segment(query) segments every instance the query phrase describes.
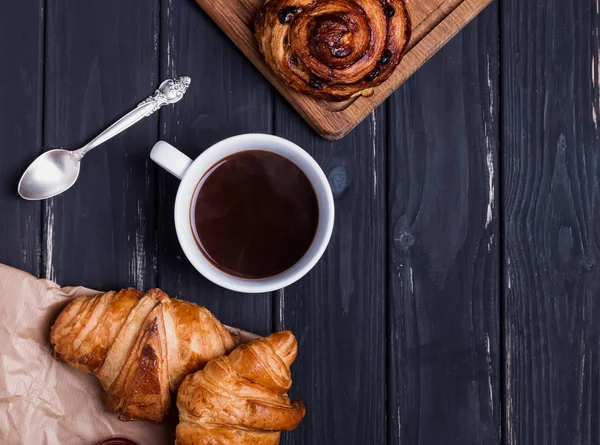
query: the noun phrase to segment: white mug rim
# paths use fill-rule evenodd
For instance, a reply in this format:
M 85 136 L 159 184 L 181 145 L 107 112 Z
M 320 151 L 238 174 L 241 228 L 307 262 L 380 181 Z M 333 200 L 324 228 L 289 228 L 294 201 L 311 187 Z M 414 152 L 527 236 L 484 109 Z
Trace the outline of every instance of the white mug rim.
M 315 160 L 299 146 L 290 141 L 274 135 L 257 133 L 250 133 L 233 136 L 222 140 L 212 145 L 191 161 L 181 178 L 175 201 L 174 212 L 175 227 L 179 243 L 184 253 L 190 262 L 205 278 L 222 287 L 234 291 L 246 293 L 262 293 L 271 292 L 285 287 L 299 280 L 311 270 L 323 255 L 330 240 L 333 229 L 335 212 L 332 192 L 324 172 Z M 219 269 L 206 258 L 198 246 L 192 228 L 190 212 L 197 184 L 211 167 L 220 160 L 232 154 L 249 150 L 262 150 L 276 153 L 291 160 L 307 175 L 318 197 L 319 209 L 319 220 L 316 235 L 307 252 L 292 267 L 277 275 L 261 279 L 251 279 L 236 277 Z M 302 165 L 298 165 L 297 159 L 301 159 Z M 262 146 L 267 144 L 272 148 L 266 148 Z M 290 153 L 296 158 L 290 159 Z

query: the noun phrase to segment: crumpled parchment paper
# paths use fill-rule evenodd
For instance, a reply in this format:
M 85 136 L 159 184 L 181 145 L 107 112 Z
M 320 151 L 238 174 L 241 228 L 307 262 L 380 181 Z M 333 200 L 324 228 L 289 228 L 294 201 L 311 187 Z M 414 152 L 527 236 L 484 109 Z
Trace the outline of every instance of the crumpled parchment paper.
M 128 437 L 144 445 L 174 444 L 174 432 L 177 421 L 176 409 L 170 416 L 165 424 L 157 425 L 147 422 L 122 422 L 105 405 L 100 384 L 95 376 L 81 372 L 53 359 L 49 342 L 50 328 L 59 313 L 71 299 L 83 295 L 95 294 L 99 292 L 82 287 L 62 287 L 51 281 L 37 278 L 25 272 L 0 264 L 0 444 L 13 445 L 93 445 L 108 437 L 116 435 Z M 227 328 L 238 335 L 243 343 L 255 339 L 255 335 L 232 328 Z

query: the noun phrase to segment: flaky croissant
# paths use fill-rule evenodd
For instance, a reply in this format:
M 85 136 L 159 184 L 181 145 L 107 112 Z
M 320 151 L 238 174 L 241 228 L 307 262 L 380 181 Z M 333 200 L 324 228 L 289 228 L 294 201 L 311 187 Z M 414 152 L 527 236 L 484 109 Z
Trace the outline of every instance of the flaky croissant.
M 62 311 L 51 329 L 50 341 L 54 348 L 54 356 L 81 371 L 95 374 L 99 379 L 105 392 L 106 401 L 110 408 L 118 413 L 121 420 L 148 420 L 161 423 L 171 407 L 171 393 L 175 391 L 185 376 L 203 367 L 210 359 L 226 354 L 235 347 L 236 341 L 218 320 L 206 309 L 192 303 L 170 298 L 159 289 L 152 289 L 145 294 L 133 289 L 125 289 L 118 292 L 113 291 L 91 297 L 81 297 L 74 300 Z
M 180 418 L 176 431 L 176 445 L 278 445 L 281 431 L 291 430 L 297 427 L 305 414 L 304 404 L 299 401 L 292 403 L 286 394 L 292 383 L 290 367 L 297 355 L 297 341 L 290 331 L 282 331 L 237 347 L 230 355 L 211 360 L 204 369 L 186 377 L 179 388 L 177 402 Z
M 338 101 L 362 95 L 366 96 L 372 94 L 373 88 L 388 79 L 403 56 L 410 38 L 410 21 L 404 0 L 266 0 L 255 19 L 254 26 L 258 48 L 269 66 L 288 86 L 319 99 Z

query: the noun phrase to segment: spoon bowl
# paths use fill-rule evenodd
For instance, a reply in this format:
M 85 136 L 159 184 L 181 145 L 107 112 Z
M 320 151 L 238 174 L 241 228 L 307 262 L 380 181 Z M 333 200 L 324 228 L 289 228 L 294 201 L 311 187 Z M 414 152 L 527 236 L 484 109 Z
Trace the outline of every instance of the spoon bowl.
M 80 167 L 80 160 L 75 152 L 61 149 L 55 149 L 44 153 L 40 156 L 27 168 L 18 184 L 18 192 L 21 197 L 27 200 L 35 200 L 46 199 L 57 195 L 69 189 L 76 181 L 79 175 Z

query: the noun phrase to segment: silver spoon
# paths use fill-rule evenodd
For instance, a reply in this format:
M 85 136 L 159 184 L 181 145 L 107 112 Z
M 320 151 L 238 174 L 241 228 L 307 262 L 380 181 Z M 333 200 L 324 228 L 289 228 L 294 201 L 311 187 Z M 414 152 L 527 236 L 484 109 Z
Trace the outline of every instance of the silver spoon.
M 56 149 L 45 152 L 32 162 L 23 174 L 18 185 L 18 194 L 26 200 L 37 200 L 46 199 L 57 195 L 69 189 L 77 180 L 80 169 L 80 163 L 84 156 L 94 148 L 125 130 L 145 117 L 149 116 L 163 106 L 167 104 L 173 104 L 179 101 L 183 96 L 191 82 L 189 77 L 183 76 L 163 81 L 155 93 L 143 101 L 133 110 L 121 118 L 91 141 L 80 149 L 72 151 L 61 149 Z

